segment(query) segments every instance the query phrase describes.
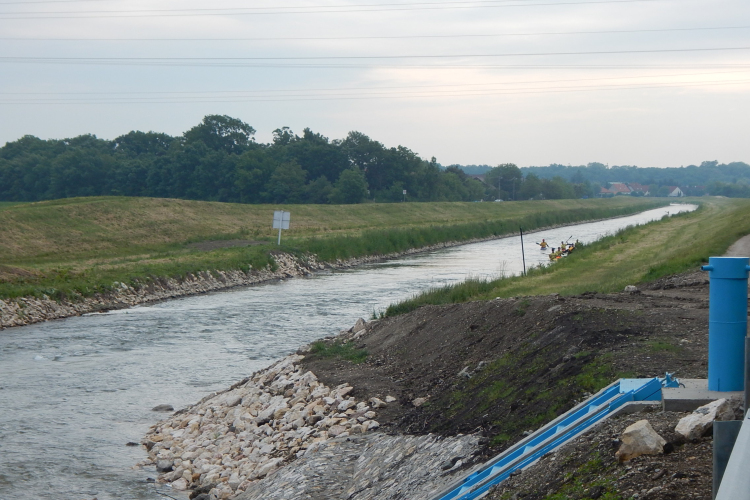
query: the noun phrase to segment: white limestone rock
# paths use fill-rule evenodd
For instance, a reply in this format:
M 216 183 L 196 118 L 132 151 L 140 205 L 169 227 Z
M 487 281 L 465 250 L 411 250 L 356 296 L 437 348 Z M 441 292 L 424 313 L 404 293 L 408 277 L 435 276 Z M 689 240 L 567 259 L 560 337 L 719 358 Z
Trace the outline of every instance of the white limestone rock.
M 351 330 L 352 333 L 356 334 L 366 329 L 366 323 L 363 318 L 359 318 L 354 325 Z
M 621 437 L 622 444 L 615 455 L 619 462 L 628 461 L 638 456 L 646 454 L 652 455 L 663 453 L 663 448 L 666 442 L 658 433 L 656 433 L 648 421 L 644 419 L 634 423 L 625 429 Z
M 680 419 L 674 431 L 689 440 L 698 439 L 711 429 L 715 420 L 723 421 L 728 420 L 735 420 L 734 412 L 730 403 L 725 399 L 719 399 L 696 409 L 693 413 Z
M 373 408 L 385 408 L 387 405 L 387 403 L 376 397 L 374 397 L 369 400 L 369 402 Z

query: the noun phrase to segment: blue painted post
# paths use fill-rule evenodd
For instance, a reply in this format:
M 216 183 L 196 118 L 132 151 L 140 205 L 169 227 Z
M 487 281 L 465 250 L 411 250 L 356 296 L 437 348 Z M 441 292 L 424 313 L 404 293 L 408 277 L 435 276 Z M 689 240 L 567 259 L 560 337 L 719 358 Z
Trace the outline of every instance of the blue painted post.
M 712 391 L 740 391 L 744 390 L 745 338 L 747 334 L 748 292 L 749 259 L 745 257 L 710 257 L 708 265 L 702 266 L 702 270 L 709 271 L 710 284 L 709 303 L 708 389 Z

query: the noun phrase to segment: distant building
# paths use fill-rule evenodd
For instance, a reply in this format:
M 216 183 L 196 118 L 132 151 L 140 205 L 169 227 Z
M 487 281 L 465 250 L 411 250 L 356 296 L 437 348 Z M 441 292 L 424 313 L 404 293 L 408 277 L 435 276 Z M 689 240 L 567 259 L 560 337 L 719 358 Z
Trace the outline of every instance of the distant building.
M 675 186 L 667 186 L 667 188 L 669 192 L 667 196 L 670 197 L 684 197 L 685 195 L 681 189 L 679 187 Z
M 637 192 L 642 193 L 643 196 L 647 196 L 651 193 L 649 193 L 649 188 L 648 186 L 637 183 L 628 183 L 629 188 L 630 188 L 632 193 L 636 193 Z
M 628 184 L 620 182 L 612 182 L 607 190 L 615 195 L 630 195 L 632 191 Z

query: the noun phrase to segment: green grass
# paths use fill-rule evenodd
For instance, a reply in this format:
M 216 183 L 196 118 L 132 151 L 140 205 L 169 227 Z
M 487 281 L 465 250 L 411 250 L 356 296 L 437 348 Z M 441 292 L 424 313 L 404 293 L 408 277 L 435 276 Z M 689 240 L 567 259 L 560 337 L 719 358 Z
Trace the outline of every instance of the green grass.
M 312 359 L 319 358 L 336 358 L 346 360 L 356 364 L 364 362 L 368 356 L 368 352 L 364 349 L 357 349 L 350 343 L 345 344 L 338 342 L 329 343 L 322 341 L 315 341 L 311 347 L 310 356 Z
M 527 229 L 627 214 L 664 204 L 665 200 L 627 199 L 623 197 L 610 200 L 568 200 L 502 203 L 416 203 L 339 206 L 325 205 L 248 205 L 163 199 L 116 197 L 95 197 L 67 199 L 7 206 L 0 211 L 0 297 L 41 296 L 76 298 L 111 289 L 114 282 L 138 284 L 161 277 L 179 277 L 205 270 L 258 269 L 273 264 L 272 252 L 278 249 L 303 257 L 311 253 L 326 261 L 369 255 L 381 255 L 448 241 L 458 241 L 513 233 L 520 225 Z M 206 252 L 190 247 L 191 243 L 231 239 L 253 240 L 257 246 L 218 249 Z M 272 213 L 279 208 L 292 212 L 291 230 L 284 232 L 281 247 L 276 246 L 276 231 L 271 228 Z
M 616 467 L 612 465 L 606 466 L 598 452 L 593 452 L 587 461 L 578 466 L 574 472 L 566 474 L 564 481 L 557 492 L 544 497 L 544 500 L 569 500 L 574 498 L 583 500 L 591 498 L 586 493 L 596 486 L 603 488 L 603 492 L 598 498 L 602 500 L 620 500 L 624 498 L 616 492 L 615 481 L 618 471 Z
M 13 206 L 22 204 L 25 202 L 6 202 L 0 201 L 0 210 Z
M 679 346 L 667 342 L 661 341 L 647 341 L 645 346 L 648 346 L 646 350 L 650 352 L 678 352 L 682 350 Z
M 428 291 L 403 302 L 389 306 L 385 312 L 386 316 L 402 314 L 427 304 L 444 304 L 503 297 L 525 296 L 555 293 L 571 295 L 588 291 L 603 292 L 621 291 L 626 285 L 651 281 L 661 277 L 694 269 L 711 256 L 723 255 L 729 246 L 742 236 L 750 233 L 750 200 L 712 198 L 699 200 L 701 207 L 694 212 L 681 214 L 642 226 L 631 227 L 584 247 L 550 266 L 531 269 L 526 275 L 488 281 L 474 280 Z

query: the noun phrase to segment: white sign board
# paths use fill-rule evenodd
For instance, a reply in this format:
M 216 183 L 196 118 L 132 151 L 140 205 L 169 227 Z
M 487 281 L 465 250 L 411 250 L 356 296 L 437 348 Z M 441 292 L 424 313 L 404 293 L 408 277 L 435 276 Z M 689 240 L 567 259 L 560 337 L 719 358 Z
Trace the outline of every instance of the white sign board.
M 273 219 L 273 229 L 289 229 L 290 217 L 290 212 L 280 211 L 275 211 Z

